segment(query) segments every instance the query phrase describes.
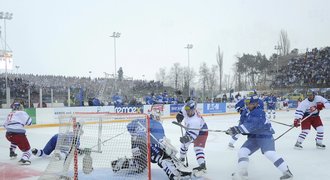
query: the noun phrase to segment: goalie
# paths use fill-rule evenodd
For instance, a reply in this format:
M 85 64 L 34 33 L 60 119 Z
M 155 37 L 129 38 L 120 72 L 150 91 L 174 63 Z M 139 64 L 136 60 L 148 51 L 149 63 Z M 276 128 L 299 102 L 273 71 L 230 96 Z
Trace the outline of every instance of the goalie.
M 164 170 L 169 179 L 173 180 L 182 178 L 186 177 L 190 177 L 191 173 L 192 172 L 183 170 L 183 166 L 175 156 L 177 151 L 170 143 L 168 139 L 167 140 L 164 133 L 164 129 L 160 121 L 160 113 L 158 109 L 151 111 L 150 118 L 150 136 L 151 141 L 150 152 L 147 152 L 146 131 L 145 125 L 146 123 L 146 119 L 138 119 L 134 120 L 127 125 L 127 129 L 131 135 L 131 145 L 133 157 L 131 158 L 121 158 L 111 162 L 113 172 L 119 172 L 123 170 L 126 170 L 137 173 L 142 173 L 147 167 L 147 153 L 150 153 L 152 163 L 157 163 L 158 166 Z

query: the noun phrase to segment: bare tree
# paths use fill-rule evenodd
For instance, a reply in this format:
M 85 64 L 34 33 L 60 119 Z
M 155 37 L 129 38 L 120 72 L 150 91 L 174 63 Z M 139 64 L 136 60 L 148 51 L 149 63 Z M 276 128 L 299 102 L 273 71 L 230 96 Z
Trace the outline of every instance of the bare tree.
M 182 73 L 182 67 L 181 69 L 180 63 L 174 63 L 172 67 L 171 68 L 170 72 L 169 77 L 171 81 L 170 84 L 174 84 L 174 87 L 176 90 L 182 88 L 182 84 L 180 84 L 182 81 L 182 76 L 181 71 Z
M 280 55 L 288 55 L 290 52 L 290 40 L 289 40 L 287 32 L 285 30 L 281 30 L 280 35 L 280 39 L 278 44 L 280 48 Z
M 208 89 L 212 92 L 209 93 L 211 93 L 211 97 L 213 98 L 216 85 L 217 85 L 217 78 L 216 73 L 217 75 L 218 66 L 216 65 L 212 65 L 211 70 L 209 74 L 209 85 Z
M 208 68 L 206 63 L 204 62 L 203 62 L 200 67 L 199 70 L 199 80 L 202 86 L 202 99 L 204 102 L 205 98 L 205 97 L 207 89 L 209 82 L 209 68 Z
M 219 92 L 220 94 L 222 90 L 222 86 L 223 70 L 223 53 L 221 53 L 220 48 L 220 46 L 218 46 L 218 51 L 216 55 L 217 62 L 219 69 Z
M 166 69 L 164 66 L 163 68 L 159 68 L 159 72 L 156 73 L 156 80 L 161 82 L 166 83 L 165 80 L 166 82 Z

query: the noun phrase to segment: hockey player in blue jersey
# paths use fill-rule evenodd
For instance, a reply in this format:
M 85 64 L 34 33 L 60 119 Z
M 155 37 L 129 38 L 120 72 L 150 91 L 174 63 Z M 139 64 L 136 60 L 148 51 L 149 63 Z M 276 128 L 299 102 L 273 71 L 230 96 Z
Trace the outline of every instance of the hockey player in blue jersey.
M 268 97 L 266 97 L 264 101 L 265 101 L 267 105 L 267 111 L 269 120 L 270 119 L 272 118 L 275 119 L 276 115 L 275 109 L 276 110 L 277 97 L 275 96 L 271 93 Z
M 246 104 L 250 101 L 246 98 L 244 98 L 242 99 L 235 104 L 235 109 L 241 114 L 246 108 Z M 242 134 L 238 134 L 236 135 L 231 137 L 231 138 L 229 142 L 228 147 L 229 149 L 233 149 L 235 147 L 234 144 L 238 139 L 241 135 Z M 258 102 L 258 107 L 256 108 L 262 108 L 260 109 L 264 110 L 264 103 L 259 97 Z M 257 92 L 255 91 L 251 94 L 256 95 L 257 95 Z M 239 122 L 239 126 L 241 123 L 242 122 Z
M 191 176 L 191 172 L 186 170 L 181 163 L 175 156 L 177 150 L 171 145 L 169 141 L 165 136 L 164 129 L 160 121 L 160 112 L 157 110 L 153 110 L 150 115 L 150 136 L 151 143 L 150 148 L 150 152 L 147 152 L 146 137 L 146 127 L 145 129 L 146 119 L 138 119 L 134 120 L 127 125 L 127 129 L 131 136 L 131 140 L 132 158 L 120 158 L 117 160 L 111 162 L 112 169 L 115 173 L 124 170 L 128 170 L 135 173 L 142 173 L 147 167 L 147 153 L 150 153 L 151 161 L 152 163 L 156 163 L 158 166 L 164 170 L 169 179 L 173 180 Z
M 257 108 L 258 106 L 258 96 L 255 95 L 248 98 L 249 102 L 246 109 L 242 111 L 240 121 L 240 125 L 229 128 L 226 133 L 232 136 L 238 134 L 242 134 L 247 135 L 247 139 L 240 149 L 238 153 L 238 168 L 236 172 L 232 174 L 233 180 L 244 180 L 248 179 L 248 170 L 249 156 L 251 155 L 259 149 L 283 174 L 280 178 L 282 180 L 288 179 L 292 179 L 293 176 L 284 160 L 276 153 L 275 149 L 275 145 L 273 136 L 274 132 L 270 123 L 265 116 L 265 112 L 261 108 Z

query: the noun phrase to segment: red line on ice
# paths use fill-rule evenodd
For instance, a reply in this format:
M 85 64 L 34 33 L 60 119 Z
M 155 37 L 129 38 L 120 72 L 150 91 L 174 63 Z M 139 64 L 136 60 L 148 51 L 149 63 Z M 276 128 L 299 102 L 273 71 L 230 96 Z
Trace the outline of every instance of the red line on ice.
M 6 163 L 1 163 L 0 161 L 0 179 L 6 179 L 15 180 L 32 177 L 41 175 L 41 172 L 34 170 L 23 165 L 17 165 Z

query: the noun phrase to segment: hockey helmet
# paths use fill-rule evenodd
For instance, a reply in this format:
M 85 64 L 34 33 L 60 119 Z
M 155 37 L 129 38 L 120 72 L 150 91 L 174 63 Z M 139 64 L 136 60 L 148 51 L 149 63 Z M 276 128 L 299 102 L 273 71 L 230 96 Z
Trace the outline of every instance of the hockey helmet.
M 150 112 L 150 118 L 154 119 L 155 120 L 159 121 L 162 119 L 160 118 L 161 114 L 160 109 L 152 109 Z
M 246 97 L 245 103 L 248 104 L 254 103 L 258 103 L 259 97 L 255 95 L 251 96 L 247 98 Z
M 316 93 L 316 92 L 312 90 L 308 90 L 306 94 L 307 97 L 309 101 L 313 101 L 315 97 Z
M 186 111 L 188 116 L 191 117 L 195 114 L 195 110 L 197 105 L 195 101 L 191 100 L 190 100 L 185 104 L 184 108 Z
M 312 90 L 308 90 L 306 94 L 308 96 L 315 96 L 316 94 L 316 92 Z
M 23 110 L 23 107 L 20 103 L 16 102 L 12 104 L 12 110 L 15 111 L 19 111 Z

